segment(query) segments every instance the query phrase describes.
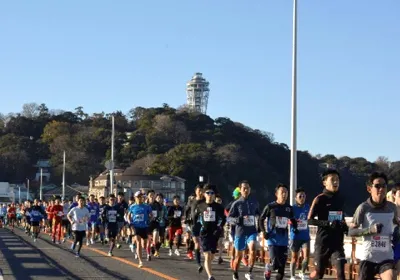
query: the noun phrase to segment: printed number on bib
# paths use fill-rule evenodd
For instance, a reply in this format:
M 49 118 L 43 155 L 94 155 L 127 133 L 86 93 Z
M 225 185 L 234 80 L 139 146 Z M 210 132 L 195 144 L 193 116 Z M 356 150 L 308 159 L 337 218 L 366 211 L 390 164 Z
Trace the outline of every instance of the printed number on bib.
M 138 222 L 143 222 L 144 220 L 144 214 L 138 214 L 136 215 L 135 216 L 135 220 Z
M 63 216 L 63 212 L 61 211 L 59 211 L 57 215 L 58 216 L 60 217 Z
M 306 230 L 308 225 L 307 220 L 298 220 L 298 229 L 301 230 Z
M 330 222 L 337 220 L 341 221 L 343 217 L 343 212 L 341 211 L 329 211 L 328 220 Z
M 153 219 L 154 218 L 158 217 L 157 216 L 157 210 L 152 210 Z
M 255 220 L 254 216 L 246 216 L 245 218 L 244 216 L 243 224 L 244 222 L 244 226 L 254 226 L 255 224 Z
M 108 221 L 112 223 L 115 223 L 116 221 L 116 217 L 117 211 L 113 210 L 112 210 L 108 212 Z
M 276 227 L 279 228 L 287 228 L 288 224 L 288 218 L 286 217 L 276 217 Z
M 373 252 L 386 252 L 392 249 L 391 248 L 391 244 L 389 236 L 372 236 L 371 241 L 371 248 Z
M 216 220 L 216 215 L 215 211 L 212 211 L 212 208 L 208 208 L 207 210 L 203 212 L 204 221 L 207 222 L 215 222 Z
M 181 211 L 177 210 L 175 210 L 174 213 L 174 217 L 177 218 L 181 217 Z

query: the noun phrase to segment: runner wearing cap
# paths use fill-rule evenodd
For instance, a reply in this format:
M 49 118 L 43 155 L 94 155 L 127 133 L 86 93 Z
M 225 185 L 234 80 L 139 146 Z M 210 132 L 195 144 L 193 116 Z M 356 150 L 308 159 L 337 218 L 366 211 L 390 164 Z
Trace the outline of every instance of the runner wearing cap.
M 135 237 L 136 249 L 136 253 L 138 257 L 139 261 L 139 268 L 143 267 L 142 256 L 142 248 L 146 248 L 146 244 L 148 235 L 148 229 L 149 221 L 152 215 L 152 210 L 150 206 L 144 203 L 144 198 L 143 193 L 139 191 L 134 194 L 135 200 L 135 204 L 130 206 L 129 211 L 128 218 L 130 222 L 132 232 Z

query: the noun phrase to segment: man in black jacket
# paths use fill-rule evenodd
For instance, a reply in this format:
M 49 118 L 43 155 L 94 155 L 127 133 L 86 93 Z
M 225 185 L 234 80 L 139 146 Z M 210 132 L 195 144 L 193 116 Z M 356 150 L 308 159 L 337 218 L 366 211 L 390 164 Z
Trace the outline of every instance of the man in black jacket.
M 344 267 L 346 262 L 344 250 L 344 233 L 348 233 L 348 228 L 346 224 L 343 210 L 344 206 L 344 200 L 339 194 L 340 174 L 335 170 L 326 170 L 322 176 L 322 182 L 325 188 L 322 193 L 317 196 L 313 201 L 308 217 L 308 224 L 318 226 L 318 230 L 316 236 L 314 252 L 314 257 L 315 269 L 310 275 L 310 279 L 323 279 L 324 273 L 329 261 L 336 267 L 338 280 L 345 280 Z

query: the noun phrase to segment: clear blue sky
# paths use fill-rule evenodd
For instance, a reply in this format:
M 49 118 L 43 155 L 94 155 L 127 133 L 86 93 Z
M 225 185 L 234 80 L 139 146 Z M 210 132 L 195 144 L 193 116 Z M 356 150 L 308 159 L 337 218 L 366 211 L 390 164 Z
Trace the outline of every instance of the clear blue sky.
M 27 1 L 3 1 L 0 6 L 0 113 L 21 111 L 22 104 L 29 102 L 46 103 L 50 108 L 72 110 L 81 104 L 88 112 L 121 110 L 125 112 L 136 106 L 158 106 L 165 102 L 176 107 L 186 102 L 185 84 L 195 72 L 203 72 L 211 86 L 209 113 L 212 117 L 225 116 L 249 126 L 274 133 L 276 140 L 290 144 L 292 4 L 291 0 L 260 0 L 248 1 L 238 0 L 108 1 L 103 0 L 67 1 Z M 381 155 L 388 156 L 391 161 L 400 160 L 399 138 L 400 134 L 398 115 L 400 96 L 400 0 L 375 1 L 371 0 L 299 0 L 298 83 L 298 148 L 313 153 L 359 156 L 372 160 Z

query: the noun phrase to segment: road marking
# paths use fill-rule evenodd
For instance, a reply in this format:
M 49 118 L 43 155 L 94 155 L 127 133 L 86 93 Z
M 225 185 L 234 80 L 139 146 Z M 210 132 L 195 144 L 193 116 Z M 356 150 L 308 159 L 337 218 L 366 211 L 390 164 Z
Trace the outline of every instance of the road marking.
M 157 271 L 150 268 L 145 267 L 139 268 L 138 264 L 135 263 L 131 261 L 124 259 L 125 258 L 115 257 L 116 256 L 109 257 L 108 254 L 98 249 L 92 248 L 85 245 L 81 246 L 85 249 L 92 251 L 107 257 L 110 258 L 117 260 L 123 263 L 127 264 L 131 266 L 147 272 L 154 275 L 164 279 L 167 280 L 179 280 L 179 279 L 162 273 Z M 69 240 L 67 241 L 72 244 L 73 244 L 73 242 Z

